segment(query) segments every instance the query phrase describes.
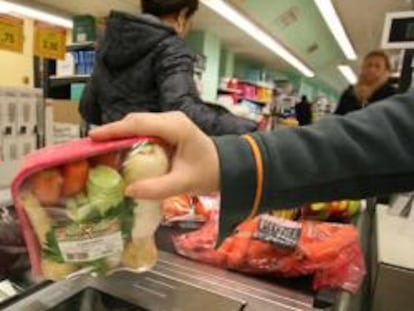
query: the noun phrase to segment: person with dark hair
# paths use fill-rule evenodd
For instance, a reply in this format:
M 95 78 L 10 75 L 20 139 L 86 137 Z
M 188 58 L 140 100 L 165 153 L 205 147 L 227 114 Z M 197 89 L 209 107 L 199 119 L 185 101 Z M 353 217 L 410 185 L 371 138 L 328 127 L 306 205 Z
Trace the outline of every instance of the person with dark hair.
M 358 83 L 354 86 L 350 86 L 342 95 L 335 113 L 339 115 L 344 115 L 348 113 L 365 107 L 375 102 L 379 101 L 396 94 L 396 89 L 390 84 L 389 79 L 391 68 L 391 64 L 388 55 L 384 52 L 380 50 L 375 50 L 367 54 L 364 59 L 359 77 Z
M 305 94 L 302 98 L 300 102 L 295 105 L 295 114 L 300 126 L 308 125 L 312 123 L 312 109 L 311 105 L 308 100 L 306 95 Z
M 84 91 L 80 105 L 80 113 L 88 124 L 100 125 L 119 120 L 130 113 L 137 112 L 155 112 L 180 111 L 184 113 L 191 119 L 206 133 L 212 135 L 235 134 L 242 134 L 254 131 L 258 126 L 253 122 L 238 118 L 226 112 L 214 110 L 205 105 L 200 98 L 193 77 L 194 55 L 185 44 L 184 40 L 191 26 L 192 19 L 199 6 L 199 0 L 141 0 L 142 14 L 137 16 L 119 12 L 111 12 L 107 24 L 105 36 L 98 50 L 96 64 L 93 74 Z

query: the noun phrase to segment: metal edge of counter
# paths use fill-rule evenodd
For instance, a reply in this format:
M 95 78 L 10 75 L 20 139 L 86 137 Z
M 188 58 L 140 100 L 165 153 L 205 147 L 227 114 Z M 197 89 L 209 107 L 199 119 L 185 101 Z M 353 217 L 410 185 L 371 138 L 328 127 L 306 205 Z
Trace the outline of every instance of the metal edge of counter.
M 333 311 L 364 311 L 369 310 L 369 300 L 371 276 L 371 270 L 370 266 L 371 260 L 371 243 L 373 215 L 375 209 L 376 199 L 368 199 L 366 202 L 366 206 L 364 210 L 358 218 L 356 224 L 360 237 L 361 246 L 365 257 L 366 269 L 366 275 L 360 290 L 357 294 L 353 295 L 347 292 L 341 292 L 333 309 Z

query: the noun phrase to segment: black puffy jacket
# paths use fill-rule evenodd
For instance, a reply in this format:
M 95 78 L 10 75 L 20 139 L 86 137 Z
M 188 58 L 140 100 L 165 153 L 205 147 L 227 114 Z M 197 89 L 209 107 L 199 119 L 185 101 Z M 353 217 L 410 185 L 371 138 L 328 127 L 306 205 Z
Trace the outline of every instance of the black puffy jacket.
M 335 112 L 335 114 L 341 115 L 345 115 L 351 112 L 357 111 L 363 107 L 363 105 L 357 97 L 355 93 L 355 90 L 353 86 L 351 86 L 343 92 L 339 101 L 338 106 Z M 368 100 L 368 105 L 375 103 L 392 96 L 396 94 L 396 90 L 391 84 L 387 82 L 375 91 Z
M 134 16 L 118 12 L 111 12 L 108 22 L 105 37 L 99 49 L 97 60 L 92 77 L 86 87 L 81 100 L 80 113 L 87 122 L 98 125 L 120 120 L 126 115 L 133 112 L 151 112 L 182 111 L 198 125 L 202 130 L 211 135 L 242 134 L 256 130 L 256 124 L 246 120 L 238 118 L 228 113 L 212 109 L 203 103 L 199 97 L 193 78 L 194 55 L 186 46 L 185 42 L 178 37 L 173 29 L 166 26 L 156 17 L 149 15 Z

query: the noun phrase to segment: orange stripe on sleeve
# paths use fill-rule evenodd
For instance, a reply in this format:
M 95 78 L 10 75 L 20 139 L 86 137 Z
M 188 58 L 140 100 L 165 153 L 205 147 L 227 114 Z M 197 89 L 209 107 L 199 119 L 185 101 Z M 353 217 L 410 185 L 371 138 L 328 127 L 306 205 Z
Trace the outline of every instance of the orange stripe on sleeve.
M 259 210 L 260 204 L 262 198 L 264 182 L 264 167 L 262 155 L 259 147 L 255 139 L 248 135 L 242 136 L 248 143 L 252 151 L 256 164 L 256 169 L 257 181 L 254 201 L 253 205 L 252 210 L 248 218 L 249 219 L 255 217 Z

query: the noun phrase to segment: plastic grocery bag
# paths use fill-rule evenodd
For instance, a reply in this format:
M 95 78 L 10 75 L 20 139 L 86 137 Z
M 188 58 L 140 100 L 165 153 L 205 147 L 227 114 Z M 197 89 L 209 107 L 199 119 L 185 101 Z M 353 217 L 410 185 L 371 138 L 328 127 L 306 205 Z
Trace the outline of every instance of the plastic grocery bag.
M 188 258 L 201 262 L 211 264 L 214 260 L 216 253 L 215 247 L 217 243 L 219 230 L 219 219 L 220 195 L 199 196 L 180 195 L 165 200 L 162 204 L 163 208 L 164 226 L 173 226 L 178 229 L 169 238 L 173 242 L 175 250 L 180 254 Z M 185 229 L 185 233 L 182 233 L 183 229 Z
M 286 277 L 296 277 L 308 275 L 314 275 L 313 286 L 315 290 L 330 288 L 335 289 L 340 289 L 355 293 L 361 285 L 366 271 L 357 231 L 352 225 L 337 224 L 311 221 L 294 221 L 282 219 L 268 215 L 262 215 L 241 224 L 232 235 L 225 240 L 216 250 L 214 246 L 218 235 L 217 215 L 212 214 L 209 221 L 199 230 L 175 237 L 175 246 L 178 253 L 189 258 L 221 267 L 242 272 L 258 275 L 272 275 Z
M 22 169 L 14 181 L 12 187 L 13 197 L 30 258 L 32 270 L 35 277 L 57 280 L 81 273 L 89 273 L 93 275 L 102 275 L 116 268 L 129 268 L 139 272 L 149 270 L 156 262 L 157 252 L 153 236 L 162 218 L 160 202 L 134 200 L 124 197 L 124 189 L 131 183 L 138 180 L 164 174 L 169 167 L 167 154 L 157 139 L 143 137 L 131 139 L 100 143 L 93 142 L 88 139 L 79 140 L 37 151 L 27 157 Z

